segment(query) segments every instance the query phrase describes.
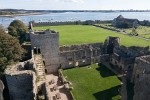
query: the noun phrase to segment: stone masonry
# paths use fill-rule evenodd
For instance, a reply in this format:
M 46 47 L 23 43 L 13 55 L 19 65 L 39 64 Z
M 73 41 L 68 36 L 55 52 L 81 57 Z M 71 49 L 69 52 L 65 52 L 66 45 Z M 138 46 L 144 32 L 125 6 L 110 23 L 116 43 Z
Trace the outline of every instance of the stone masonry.
M 35 67 L 35 66 L 32 60 L 28 60 L 30 61 L 22 62 L 21 62 L 17 64 L 9 66 L 8 67 L 5 71 L 5 75 L 9 91 L 10 97 L 11 100 L 36 100 L 36 94 L 37 90 L 36 83 L 36 76 L 34 72 L 32 71 Z
M 134 83 L 135 84 L 134 89 L 134 95 L 135 93 L 133 100 L 150 100 L 150 89 L 149 91 L 150 85 L 150 55 L 148 56 L 144 56 L 137 58 L 136 57 L 134 68 L 132 79 L 132 80 Z
M 49 74 L 53 72 L 56 72 L 59 66 L 59 34 L 57 32 L 48 30 L 47 31 L 43 31 L 31 32 L 30 35 L 32 49 L 33 49 L 35 54 L 37 53 L 41 53 L 43 57 L 45 65 L 45 71 L 48 75 Z
M 102 51 L 102 43 L 94 43 L 92 44 L 84 44 L 80 45 L 64 46 L 60 47 L 60 66 L 63 68 L 67 68 L 76 67 L 89 65 L 95 63 L 100 63 L 100 59 Z

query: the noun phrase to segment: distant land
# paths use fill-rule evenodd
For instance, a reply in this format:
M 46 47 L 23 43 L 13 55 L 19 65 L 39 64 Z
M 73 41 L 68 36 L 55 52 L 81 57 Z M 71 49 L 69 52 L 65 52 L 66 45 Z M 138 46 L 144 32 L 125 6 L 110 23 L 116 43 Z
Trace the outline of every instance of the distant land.
M 73 12 L 102 12 L 106 13 L 117 12 L 150 12 L 150 10 L 131 10 L 133 9 L 129 10 L 31 10 L 17 9 L 0 9 L 0 16 L 10 17 L 13 16 L 17 16 L 32 15 L 36 15 L 48 13 L 58 13 Z

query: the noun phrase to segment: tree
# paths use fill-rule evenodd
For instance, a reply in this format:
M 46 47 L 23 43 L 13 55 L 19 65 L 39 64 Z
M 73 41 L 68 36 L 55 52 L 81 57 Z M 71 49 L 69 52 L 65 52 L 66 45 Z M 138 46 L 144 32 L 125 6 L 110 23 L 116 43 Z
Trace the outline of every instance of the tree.
M 20 60 L 21 60 L 21 57 L 22 59 L 24 52 L 25 54 L 25 51 L 21 46 L 19 43 L 18 39 L 17 39 L 14 37 L 6 33 L 2 27 L 1 25 L 0 27 L 0 72 L 2 72 L 6 67 L 8 65 L 14 62 L 16 62 Z
M 26 39 L 27 28 L 23 22 L 19 20 L 13 20 L 15 21 L 11 22 L 8 28 L 8 33 L 13 36 L 18 38 L 20 43 L 23 43 Z
M 129 34 L 136 36 L 138 36 L 138 34 L 135 28 L 133 28 L 131 33 Z

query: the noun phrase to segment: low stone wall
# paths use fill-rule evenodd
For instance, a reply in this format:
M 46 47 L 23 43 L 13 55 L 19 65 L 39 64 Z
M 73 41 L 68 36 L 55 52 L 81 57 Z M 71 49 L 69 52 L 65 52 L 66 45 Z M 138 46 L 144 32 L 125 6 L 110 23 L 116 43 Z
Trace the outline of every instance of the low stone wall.
M 84 21 L 72 21 L 58 22 L 59 21 L 53 22 L 30 22 L 29 24 L 33 23 L 32 24 L 32 25 L 28 25 L 30 26 L 31 29 L 33 25 L 34 28 L 35 27 L 46 26 L 51 26 L 64 25 L 91 25 L 98 24 L 102 23 L 100 24 L 105 23 L 112 23 L 112 20 L 105 21 L 97 20 L 88 20 Z
M 77 25 L 81 23 L 82 22 L 76 22 L 69 21 L 65 22 L 43 22 L 35 23 L 34 21 L 33 26 L 39 27 L 40 26 L 51 26 L 64 25 Z
M 120 30 L 118 29 L 111 28 L 99 25 L 92 25 L 94 26 L 105 29 L 117 32 L 120 32 Z
M 63 84 L 67 84 L 68 87 L 66 88 L 69 93 L 70 97 L 70 100 L 75 100 L 75 99 L 71 90 L 70 89 L 68 82 L 65 78 L 62 72 L 62 69 L 60 69 L 58 70 L 59 76 L 61 79 L 63 83 Z

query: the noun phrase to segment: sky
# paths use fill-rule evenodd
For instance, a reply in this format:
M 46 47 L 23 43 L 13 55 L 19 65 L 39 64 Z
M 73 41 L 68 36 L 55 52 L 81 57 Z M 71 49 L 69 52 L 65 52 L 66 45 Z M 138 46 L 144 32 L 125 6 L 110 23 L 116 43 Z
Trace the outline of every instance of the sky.
M 131 9 L 138 10 L 145 10 L 149 9 L 150 11 L 150 0 L 0 0 L 0 9 L 10 8 L 17 9 L 37 10 L 127 10 Z

